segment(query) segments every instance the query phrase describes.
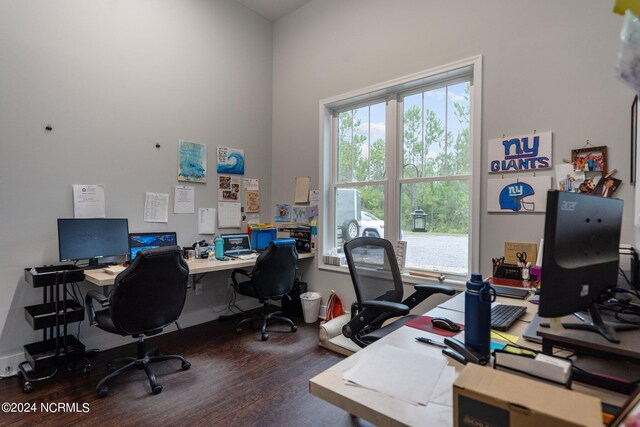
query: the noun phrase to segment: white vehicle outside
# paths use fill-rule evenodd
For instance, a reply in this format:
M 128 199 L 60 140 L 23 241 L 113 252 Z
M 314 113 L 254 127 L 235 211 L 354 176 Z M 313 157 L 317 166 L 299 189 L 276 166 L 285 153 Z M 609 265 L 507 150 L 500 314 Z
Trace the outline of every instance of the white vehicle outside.
M 369 213 L 365 211 L 361 211 L 360 232 L 360 236 L 379 237 L 384 239 L 384 221 Z

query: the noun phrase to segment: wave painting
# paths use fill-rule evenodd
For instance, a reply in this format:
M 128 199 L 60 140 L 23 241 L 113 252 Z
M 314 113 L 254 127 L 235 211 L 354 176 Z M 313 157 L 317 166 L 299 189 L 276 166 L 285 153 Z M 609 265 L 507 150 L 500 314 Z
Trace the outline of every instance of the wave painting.
M 206 145 L 188 141 L 179 140 L 178 181 L 182 181 L 206 183 L 207 155 L 207 149 Z
M 235 174 L 244 175 L 244 166 L 245 162 L 244 157 L 244 150 L 234 149 L 226 147 L 218 147 L 217 158 L 217 172 L 225 174 Z

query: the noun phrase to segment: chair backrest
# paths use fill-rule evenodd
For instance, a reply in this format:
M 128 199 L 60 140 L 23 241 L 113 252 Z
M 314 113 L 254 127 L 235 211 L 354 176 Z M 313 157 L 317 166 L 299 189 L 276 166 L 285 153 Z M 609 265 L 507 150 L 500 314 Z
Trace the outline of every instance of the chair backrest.
M 283 239 L 270 242 L 268 248 L 257 258 L 256 263 L 251 273 L 252 281 L 256 290 L 262 298 L 279 298 L 291 291 L 295 280 L 296 266 L 298 258 L 298 253 L 295 246 L 295 239 Z
M 182 250 L 177 246 L 169 246 L 140 251 L 130 266 L 116 277 L 114 287 L 109 295 L 110 305 L 110 312 L 114 325 L 122 334 L 131 335 L 154 332 L 176 321 L 180 315 L 185 303 L 189 270 L 188 266 L 182 255 Z
M 374 237 L 360 237 L 344 243 L 344 251 L 357 298 L 357 309 L 361 309 L 362 301 L 373 300 L 396 302 L 401 302 L 403 295 L 403 286 L 400 272 L 392 243 L 385 239 Z

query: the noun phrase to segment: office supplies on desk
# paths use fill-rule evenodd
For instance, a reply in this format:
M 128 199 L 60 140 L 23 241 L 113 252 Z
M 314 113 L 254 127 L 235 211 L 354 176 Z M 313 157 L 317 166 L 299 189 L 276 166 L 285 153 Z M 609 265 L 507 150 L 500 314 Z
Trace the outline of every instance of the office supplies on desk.
M 524 263 L 528 261 L 535 261 L 537 256 L 537 246 L 535 243 L 521 242 L 504 242 L 504 262 L 508 264 L 517 264 L 519 262 Z
M 495 290 L 497 296 L 501 296 L 510 298 L 523 299 L 527 297 L 531 294 L 531 290 L 526 288 L 520 288 L 504 286 L 499 286 L 493 285 L 493 289 Z
M 412 319 L 406 322 L 405 325 L 411 327 L 439 335 L 447 337 L 454 336 L 460 332 L 456 332 L 434 327 L 432 323 L 432 317 L 428 316 L 417 316 Z M 460 331 L 464 330 L 464 325 L 458 323 L 457 326 L 460 327 Z
M 447 345 L 448 349 L 456 353 L 461 357 L 468 362 L 481 365 L 486 365 L 490 359 L 490 355 L 485 355 L 479 352 L 473 348 L 458 340 L 454 338 L 448 337 L 444 339 L 444 344 Z M 457 356 L 444 353 L 450 356 L 456 358 Z
M 343 380 L 350 384 L 360 386 L 393 397 L 393 398 L 420 405 L 427 405 L 442 373 L 447 363 L 444 358 L 434 357 L 388 345 L 383 345 L 367 358 L 361 361 L 343 374 Z M 420 375 L 415 374 L 420 371 Z
M 496 266 L 494 264 L 493 277 L 500 278 L 516 280 L 522 280 L 521 268 L 516 264 L 512 264 L 502 263 Z
M 498 304 L 491 308 L 491 328 L 500 331 L 507 331 L 518 319 L 524 315 L 527 307 L 502 304 Z
M 425 337 L 416 337 L 415 339 L 420 342 L 423 343 L 432 345 L 447 349 L 446 348 L 448 347 L 446 345 L 438 341 Z
M 126 268 L 127 267 L 120 265 L 116 265 L 118 266 L 109 266 L 105 268 L 103 268 L 103 271 L 107 273 L 112 275 L 116 275 L 125 270 Z
M 265 250 L 268 246 L 271 241 L 277 239 L 277 229 L 273 225 L 269 224 L 259 224 L 257 225 L 252 225 L 248 226 L 248 233 L 250 236 L 251 245 L 253 249 L 260 251 Z
M 518 347 L 507 345 L 503 350 L 494 350 L 494 356 L 493 367 L 496 368 L 500 367 L 509 369 L 537 378 L 553 382 L 564 386 L 569 387 L 571 383 L 572 364 L 569 359 L 560 358 L 531 351 L 524 351 Z
M 442 329 L 452 332 L 459 332 L 462 328 L 454 322 L 449 319 L 441 317 L 435 317 L 430 320 L 432 324 L 435 328 Z

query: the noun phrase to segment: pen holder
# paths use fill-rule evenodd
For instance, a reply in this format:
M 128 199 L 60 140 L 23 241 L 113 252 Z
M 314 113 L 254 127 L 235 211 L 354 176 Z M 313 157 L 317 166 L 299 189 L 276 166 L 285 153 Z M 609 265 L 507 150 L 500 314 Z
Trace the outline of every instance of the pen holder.
M 511 264 L 500 264 L 494 268 L 493 277 L 500 278 L 516 280 L 522 280 L 522 274 L 521 267 Z

